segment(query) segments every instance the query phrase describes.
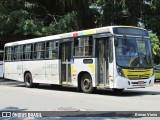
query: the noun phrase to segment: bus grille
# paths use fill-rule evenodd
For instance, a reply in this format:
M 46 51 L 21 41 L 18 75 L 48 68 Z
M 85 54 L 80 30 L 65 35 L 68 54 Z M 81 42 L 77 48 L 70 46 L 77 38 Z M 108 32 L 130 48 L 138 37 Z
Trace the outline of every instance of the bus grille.
M 142 79 L 147 79 L 152 76 L 153 70 L 154 69 L 137 70 L 127 69 L 123 69 L 124 76 L 127 78 L 131 80 Z

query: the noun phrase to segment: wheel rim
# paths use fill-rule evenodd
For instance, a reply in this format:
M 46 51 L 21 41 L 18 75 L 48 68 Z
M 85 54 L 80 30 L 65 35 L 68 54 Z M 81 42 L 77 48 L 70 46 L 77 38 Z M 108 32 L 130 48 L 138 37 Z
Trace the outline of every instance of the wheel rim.
M 85 80 L 84 78 L 83 85 L 85 90 L 89 90 L 91 86 L 91 82 L 87 77 Z

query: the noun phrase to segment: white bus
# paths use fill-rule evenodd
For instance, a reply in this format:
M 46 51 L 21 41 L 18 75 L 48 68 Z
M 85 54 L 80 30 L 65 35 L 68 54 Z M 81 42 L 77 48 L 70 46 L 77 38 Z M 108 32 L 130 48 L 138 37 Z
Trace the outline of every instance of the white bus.
M 4 54 L 3 56 L 4 53 L 1 49 L 0 51 L 0 78 L 3 78 L 3 58 Z
M 13 42 L 5 44 L 4 78 L 11 79 L 20 81 L 25 82 L 26 86 L 30 88 L 40 83 L 55 84 L 65 86 L 74 86 L 86 93 L 91 93 L 96 88 L 111 88 L 115 91 L 122 91 L 128 88 L 142 88 L 154 85 L 154 73 L 153 68 L 151 48 L 150 39 L 147 31 L 141 28 L 134 27 L 128 26 L 107 26 L 109 27 L 104 27 L 74 32 L 50 36 L 32 39 Z M 132 47 L 132 51 L 136 54 L 132 55 L 127 54 L 130 48 L 128 47 Z

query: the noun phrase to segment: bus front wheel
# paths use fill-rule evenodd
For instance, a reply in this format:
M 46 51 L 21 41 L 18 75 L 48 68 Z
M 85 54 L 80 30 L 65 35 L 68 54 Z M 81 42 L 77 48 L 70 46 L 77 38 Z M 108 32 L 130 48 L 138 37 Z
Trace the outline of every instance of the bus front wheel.
M 88 93 L 92 93 L 94 89 L 92 84 L 92 80 L 90 75 L 88 74 L 84 74 L 81 79 L 81 88 L 83 92 Z
M 32 88 L 33 87 L 32 76 L 30 73 L 26 73 L 25 78 L 25 84 L 27 88 Z

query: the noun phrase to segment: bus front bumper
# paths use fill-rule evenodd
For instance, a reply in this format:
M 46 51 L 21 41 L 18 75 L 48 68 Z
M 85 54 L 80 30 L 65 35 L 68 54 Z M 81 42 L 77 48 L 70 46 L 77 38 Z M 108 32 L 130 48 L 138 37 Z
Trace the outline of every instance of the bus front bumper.
M 155 77 L 153 76 L 147 79 L 132 80 L 130 80 L 126 78 L 119 76 L 117 76 L 114 81 L 113 89 L 114 88 L 122 89 L 133 88 L 142 88 L 151 86 L 155 83 L 154 82 Z

